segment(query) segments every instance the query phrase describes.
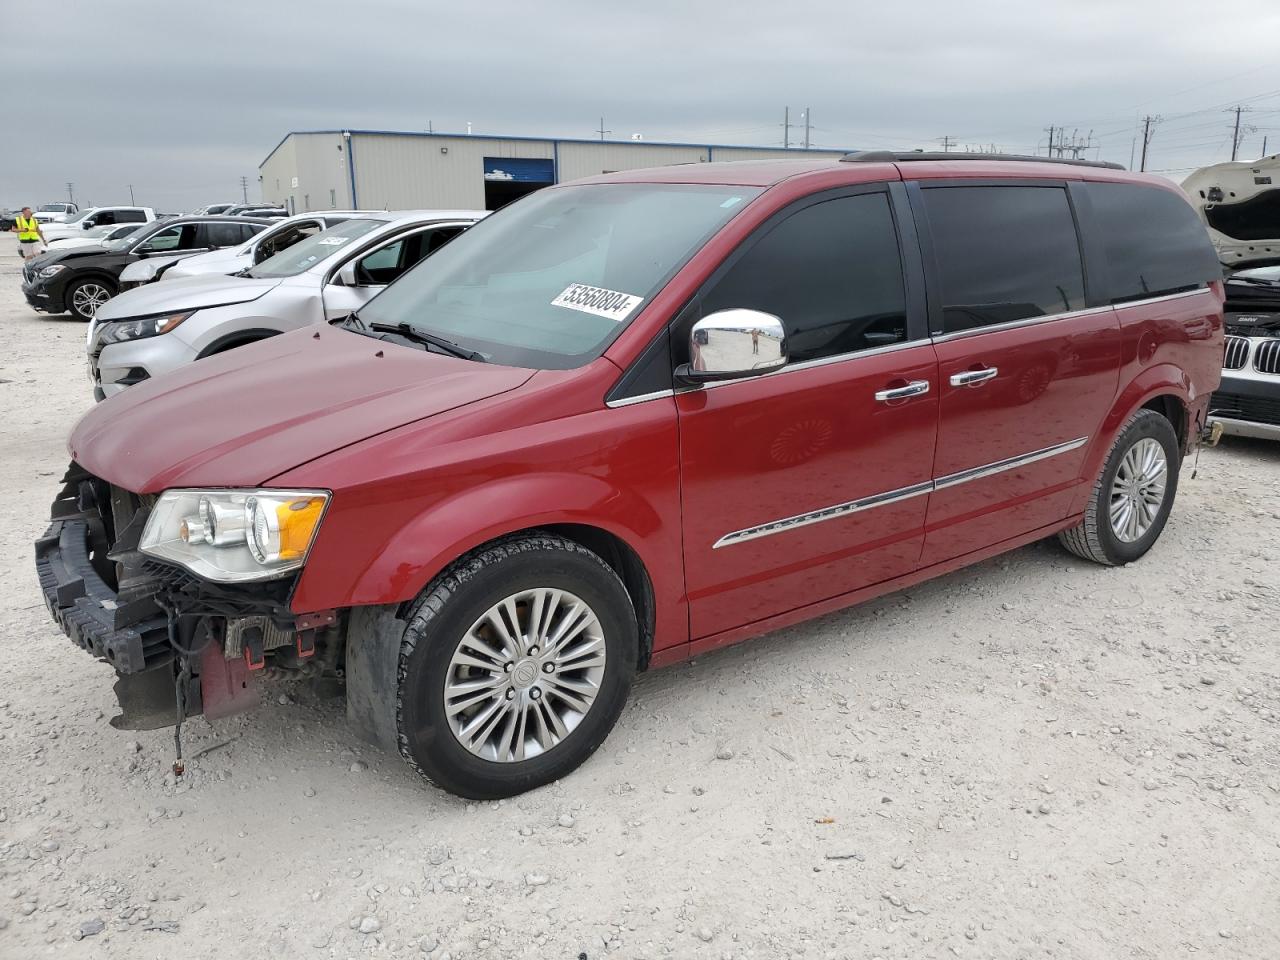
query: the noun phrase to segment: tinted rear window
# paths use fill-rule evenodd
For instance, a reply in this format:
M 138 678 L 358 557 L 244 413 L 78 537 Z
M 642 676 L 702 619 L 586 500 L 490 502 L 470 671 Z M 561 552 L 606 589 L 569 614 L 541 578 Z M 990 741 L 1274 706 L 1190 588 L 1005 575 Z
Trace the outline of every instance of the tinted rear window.
M 922 191 L 935 249 L 941 292 L 944 333 L 1073 311 L 1085 306 L 1083 267 L 1073 215 L 1063 187 L 1019 186 L 932 187 Z
M 1083 185 L 1089 196 L 1106 263 L 1111 303 L 1116 303 L 1193 289 L 1211 280 L 1222 278 L 1222 269 L 1206 230 L 1188 201 L 1172 191 L 1135 184 L 1088 182 Z

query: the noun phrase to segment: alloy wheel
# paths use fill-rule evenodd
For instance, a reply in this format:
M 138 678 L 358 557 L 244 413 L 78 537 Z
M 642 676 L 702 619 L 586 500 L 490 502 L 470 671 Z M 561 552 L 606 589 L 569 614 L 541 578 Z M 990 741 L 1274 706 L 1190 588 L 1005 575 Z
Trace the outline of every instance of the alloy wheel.
M 520 762 L 550 751 L 570 735 L 594 705 L 604 676 L 606 657 L 605 637 L 599 618 L 583 600 L 565 590 L 537 588 L 516 593 L 494 604 L 472 626 L 457 644 L 445 677 L 445 711 L 452 734 L 471 753 L 486 760 L 503 763 Z
M 90 282 L 82 284 L 73 292 L 72 299 L 73 310 L 82 317 L 91 319 L 96 315 L 96 310 L 110 299 L 110 292 L 102 285 Z
M 1166 494 L 1168 463 L 1163 446 L 1154 438 L 1144 437 L 1136 442 L 1122 458 L 1111 487 L 1110 518 L 1113 533 L 1121 542 L 1130 543 L 1140 540 L 1151 528 L 1159 513 Z

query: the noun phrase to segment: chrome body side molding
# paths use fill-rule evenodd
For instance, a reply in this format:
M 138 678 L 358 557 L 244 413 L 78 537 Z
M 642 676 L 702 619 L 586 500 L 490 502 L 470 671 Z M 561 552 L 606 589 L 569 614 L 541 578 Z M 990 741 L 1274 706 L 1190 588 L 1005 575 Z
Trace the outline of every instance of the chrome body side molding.
M 1079 448 L 1088 442 L 1089 437 L 1085 436 L 1002 460 L 982 465 L 932 480 L 863 498 L 826 507 L 727 533 L 712 545 L 715 549 L 783 532 L 803 526 L 840 518 L 865 510 L 887 505 L 996 474 L 1053 457 Z

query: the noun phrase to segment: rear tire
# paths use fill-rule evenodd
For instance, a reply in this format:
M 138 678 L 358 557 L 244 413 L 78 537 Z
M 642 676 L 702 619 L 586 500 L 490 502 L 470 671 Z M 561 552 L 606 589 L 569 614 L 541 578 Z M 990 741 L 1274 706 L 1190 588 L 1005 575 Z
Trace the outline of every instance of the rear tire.
M 1176 495 L 1181 457 L 1176 432 L 1167 419 L 1156 411 L 1144 408 L 1135 413 L 1119 432 L 1092 491 L 1081 524 L 1058 534 L 1060 542 L 1071 552 L 1085 559 L 1106 565 L 1119 565 L 1135 561 L 1144 555 L 1158 539 L 1166 523 Z
M 472 799 L 494 799 L 515 795 L 563 777 L 584 762 L 605 739 L 623 710 L 637 665 L 638 633 L 634 610 L 622 580 L 599 556 L 574 542 L 551 534 L 537 532 L 497 542 L 463 557 L 430 583 L 411 608 L 400 651 L 397 720 L 400 754 L 428 779 L 449 792 Z

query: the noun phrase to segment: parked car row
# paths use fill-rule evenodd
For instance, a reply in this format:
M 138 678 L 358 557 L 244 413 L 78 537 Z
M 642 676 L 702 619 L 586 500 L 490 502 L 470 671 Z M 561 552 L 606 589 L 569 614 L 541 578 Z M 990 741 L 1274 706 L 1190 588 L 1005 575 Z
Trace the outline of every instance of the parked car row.
M 84 320 L 92 320 L 96 312 L 118 292 L 120 275 L 126 266 L 140 259 L 181 251 L 203 251 L 242 243 L 265 228 L 269 221 L 243 218 L 195 217 L 154 220 L 120 238 L 101 245 L 79 246 L 66 250 L 50 250 L 24 264 L 22 291 L 29 304 L 38 311 L 57 314 L 69 312 Z
M 253 343 L 299 327 L 349 315 L 359 309 L 388 284 L 486 214 L 482 211 L 422 211 L 406 213 L 360 213 L 335 215 L 336 225 L 306 236 L 322 219 L 313 215 L 280 226 L 269 248 L 237 255 L 258 261 L 228 276 L 220 272 L 240 265 L 220 253 L 212 266 L 219 273 L 203 273 L 208 264 L 195 264 L 191 274 L 130 290 L 98 309 L 88 336 L 89 367 L 97 400 L 198 359 Z M 183 261 L 168 272 L 192 266 L 195 261 Z M 278 252 L 258 259 L 256 255 L 283 246 Z
M 544 188 L 488 216 L 463 210 L 353 216 L 229 276 L 158 279 L 104 304 L 91 325 L 89 352 L 100 394 L 115 394 L 85 415 L 68 441 L 72 460 L 35 559 L 46 605 L 72 640 L 115 668 L 124 728 L 240 712 L 255 703 L 253 675 L 267 664 L 343 679 L 351 724 L 450 791 L 478 799 L 508 796 L 566 776 L 600 746 L 620 715 L 635 674 L 886 593 L 1055 534 L 1074 555 L 1106 565 L 1136 562 L 1154 546 L 1171 514 L 1183 459 L 1201 437 L 1222 372 L 1224 283 L 1214 248 L 1186 197 L 1167 181 L 1098 164 L 865 152 L 840 160 L 719 163 L 637 170 Z M 211 337 L 269 335 L 227 352 Z
M 353 217 L 367 215 L 366 211 L 332 211 L 303 214 L 281 220 L 238 247 L 228 247 L 196 255 L 179 254 L 147 258 L 130 265 L 121 275 L 120 288 L 125 290 L 161 279 L 171 279 L 208 274 L 232 274 L 253 266 L 307 237 Z

